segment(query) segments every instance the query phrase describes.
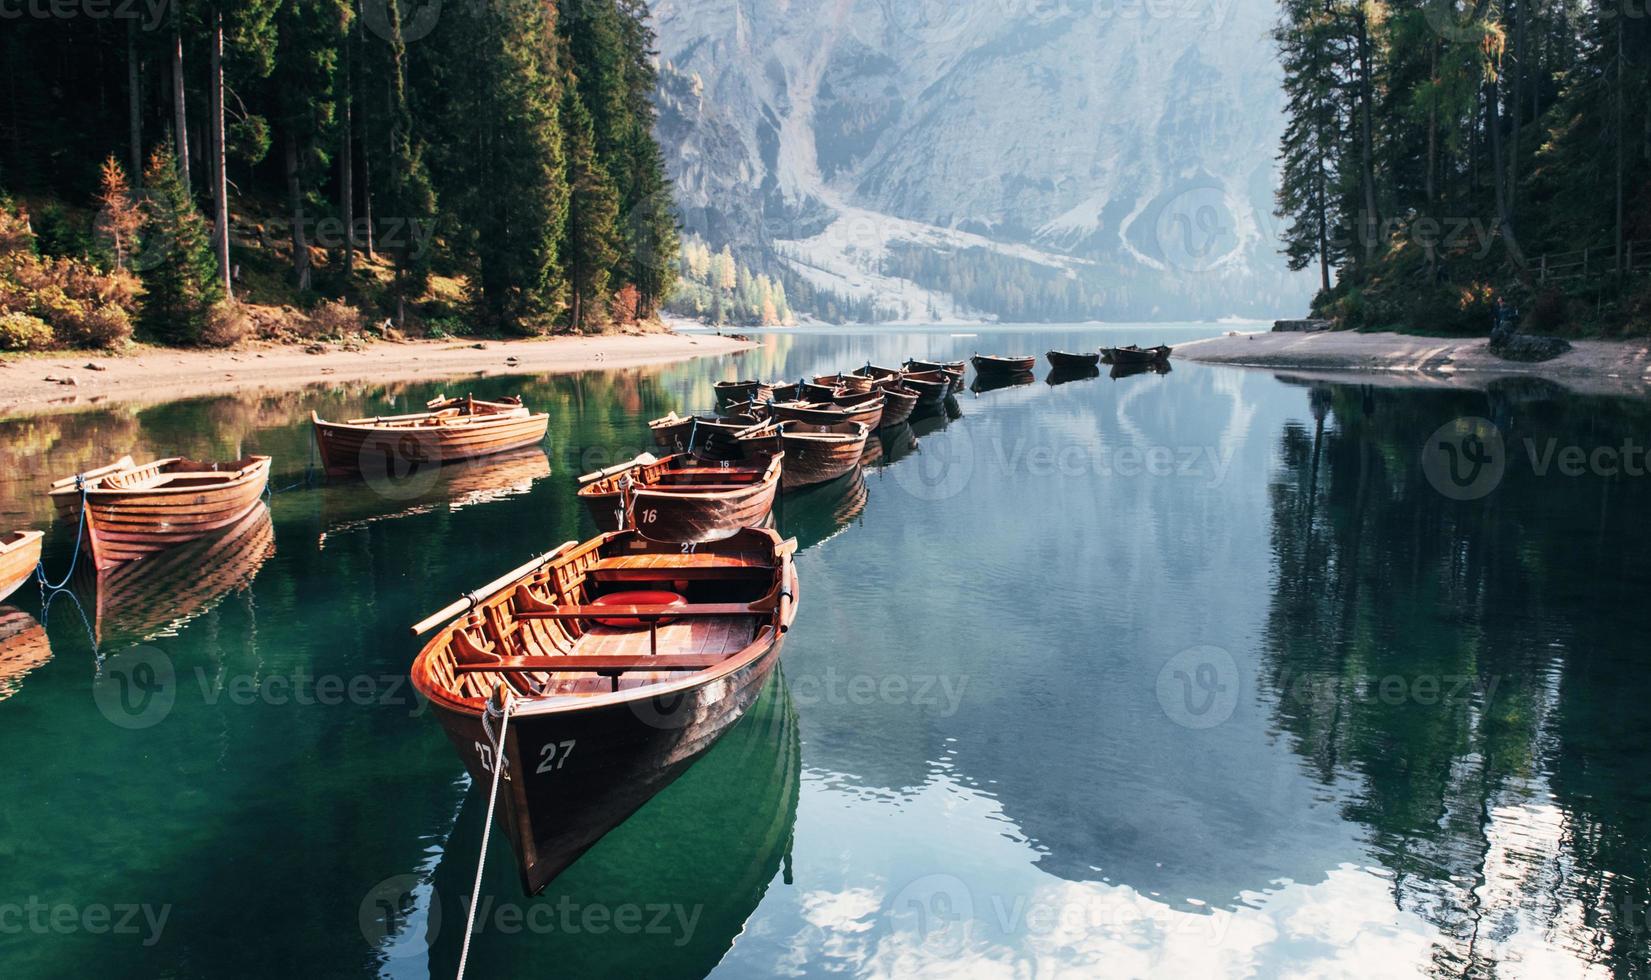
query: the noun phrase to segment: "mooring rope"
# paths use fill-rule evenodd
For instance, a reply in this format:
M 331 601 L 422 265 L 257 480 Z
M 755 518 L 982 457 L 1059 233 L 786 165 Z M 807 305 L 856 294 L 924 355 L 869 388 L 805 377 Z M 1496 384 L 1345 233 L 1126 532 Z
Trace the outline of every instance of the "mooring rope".
M 77 531 L 76 543 L 71 558 L 70 566 L 60 582 L 52 584 L 47 577 L 43 557 L 37 564 L 36 573 L 40 586 L 47 591 L 53 592 L 63 589 L 72 578 L 77 567 L 83 543 L 86 524 L 88 519 L 87 502 L 88 492 L 82 476 L 78 473 L 75 478 L 76 487 L 80 492 L 79 525 Z
M 78 613 L 86 631 L 89 643 L 94 655 L 96 673 L 101 677 L 103 658 L 95 629 L 78 596 L 72 589 L 58 589 L 48 591 L 42 588 L 42 601 L 41 626 L 49 631 L 52 607 L 59 597 L 66 597 Z
M 493 775 L 481 847 L 463 939 L 461 955 L 456 975 L 457 980 L 462 980 L 465 974 L 472 935 L 494 817 L 500 775 L 504 768 L 504 749 L 512 702 L 501 686 L 502 714 L 499 737 L 493 752 Z M 484 710 L 483 725 L 487 728 L 486 718 L 491 711 L 490 705 Z

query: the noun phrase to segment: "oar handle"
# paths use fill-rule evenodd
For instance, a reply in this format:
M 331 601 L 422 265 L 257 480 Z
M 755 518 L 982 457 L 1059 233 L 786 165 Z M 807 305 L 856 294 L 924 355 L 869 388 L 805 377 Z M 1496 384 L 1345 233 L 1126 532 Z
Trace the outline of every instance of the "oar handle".
M 54 490 L 74 485 L 78 480 L 87 481 L 126 470 L 135 468 L 135 462 L 131 456 L 127 455 L 114 463 L 55 481 L 50 488 Z
M 582 476 L 578 480 L 578 484 L 582 486 L 626 471 L 638 466 L 648 466 L 660 461 L 650 453 L 644 453 L 631 460 Z
M 549 552 L 534 559 L 459 599 L 415 624 L 411 628 L 412 635 L 419 636 L 471 609 L 548 564 L 578 543 L 574 541 L 568 541 Z

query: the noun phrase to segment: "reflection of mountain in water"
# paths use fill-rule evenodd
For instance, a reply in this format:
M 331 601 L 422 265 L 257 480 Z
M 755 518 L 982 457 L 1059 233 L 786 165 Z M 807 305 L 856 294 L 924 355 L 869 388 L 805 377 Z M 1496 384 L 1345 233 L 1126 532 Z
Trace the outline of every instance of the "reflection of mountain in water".
M 1632 480 L 1536 474 L 1524 445 L 1622 446 L 1627 438 L 1643 442 L 1650 414 L 1645 403 L 1549 396 L 1525 388 L 1404 395 L 1362 387 L 1317 385 L 1307 391 L 1312 427 L 1291 423 L 1277 439 L 1282 469 L 1272 488 L 1272 545 L 1278 572 L 1266 632 L 1264 683 L 1277 724 L 1307 770 L 1339 797 L 1344 816 L 1368 828 L 1372 846 L 1391 872 L 1396 903 L 1440 927 L 1433 960 L 1440 975 L 1494 976 L 1511 956 L 1501 947 L 1517 933 L 1610 967 L 1617 977 L 1651 973 L 1643 913 L 1651 896 L 1651 827 L 1646 826 L 1643 788 L 1651 783 L 1643 708 L 1651 696 L 1641 643 L 1651 622 L 1644 599 L 1651 542 L 1646 490 Z M 1432 488 L 1421 470 L 1422 439 L 1444 423 L 1464 415 L 1494 419 L 1509 451 L 1502 483 L 1484 499 L 1456 503 Z
M 817 679 L 897 676 L 927 687 L 922 705 L 914 685 L 905 700 L 838 703 L 803 715 L 812 766 L 838 774 L 841 783 L 904 793 L 944 778 L 997 799 L 1011 834 L 1041 852 L 1038 868 L 1071 880 L 1111 880 L 1167 902 L 1230 906 L 1282 879 L 1314 884 L 1356 847 L 1353 832 L 1270 733 L 1268 719 L 1252 706 L 1255 651 L 1243 624 L 1264 621 L 1268 570 L 1266 478 L 1274 448 L 1248 431 L 1258 398 L 1286 399 L 1267 378 L 1196 370 L 1177 385 L 1026 387 L 994 394 L 965 419 L 924 436 L 921 455 L 939 469 L 928 482 L 883 480 L 863 531 L 837 540 L 831 559 L 806 565 L 808 596 L 789 652 L 788 675 Z M 1172 656 L 1205 643 L 1227 648 L 1242 671 L 1232 718 L 1207 732 L 1177 725 L 1154 694 L 1161 669 Z M 1196 471 L 1135 475 L 1114 453 L 1155 446 L 1197 448 Z M 804 638 L 832 631 L 840 610 L 852 610 L 854 634 L 876 640 L 846 645 Z M 890 582 L 898 582 L 913 602 L 889 602 Z M 945 704 L 945 681 L 962 701 Z
M 506 936 L 484 910 L 471 950 L 470 975 L 506 977 L 539 975 L 698 978 L 707 975 L 724 956 L 779 873 L 789 885 L 789 856 L 797 812 L 801 768 L 796 715 L 780 669 L 776 669 L 762 697 L 701 761 L 557 878 L 540 898 L 524 901 L 506 845 L 495 834 L 478 910 L 513 907 L 523 921 L 544 923 L 543 928 Z M 486 806 L 484 789 L 473 786 L 433 879 L 443 916 L 431 952 L 431 975 L 451 976 L 457 966 Z M 636 928 L 620 929 L 612 916 L 637 908 Z M 582 916 L 589 909 L 599 910 L 606 927 L 585 925 Z

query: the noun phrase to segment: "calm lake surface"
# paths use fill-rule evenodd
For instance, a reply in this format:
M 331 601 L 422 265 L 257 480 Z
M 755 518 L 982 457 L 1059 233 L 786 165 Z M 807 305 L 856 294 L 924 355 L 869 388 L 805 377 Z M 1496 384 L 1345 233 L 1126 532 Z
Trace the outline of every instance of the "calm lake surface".
M 705 759 L 533 900 L 523 900 L 503 835 L 493 835 L 468 974 L 475 977 L 860 975 L 1095 976 L 1345 974 L 1530 977 L 1651 975 L 1651 480 L 1644 471 L 1651 405 L 1512 381 L 1478 392 L 1315 383 L 1269 373 L 1177 363 L 1172 373 L 1048 383 L 1041 358 L 1036 383 L 959 396 L 954 410 L 887 436 L 863 474 L 785 498 L 779 523 L 800 541 L 801 606 L 775 680 L 758 705 Z M 120 455 L 275 456 L 271 521 L 118 581 L 80 581 L 46 608 L 29 585 L 0 619 L 0 960 L 7 976 L 453 976 L 487 803 L 403 678 L 417 647 L 406 625 L 540 551 L 593 533 L 572 478 L 648 448 L 646 419 L 712 405 L 712 382 L 739 377 L 794 378 L 879 362 L 1209 336 L 1206 325 L 1152 329 L 772 333 L 743 357 L 581 376 L 365 385 L 0 422 L 0 529 L 49 525 L 46 483 Z M 306 482 L 311 407 L 330 417 L 408 411 L 439 392 L 523 396 L 552 415 L 546 450 L 398 482 Z M 54 525 L 45 562 L 54 579 L 69 569 L 75 528 Z

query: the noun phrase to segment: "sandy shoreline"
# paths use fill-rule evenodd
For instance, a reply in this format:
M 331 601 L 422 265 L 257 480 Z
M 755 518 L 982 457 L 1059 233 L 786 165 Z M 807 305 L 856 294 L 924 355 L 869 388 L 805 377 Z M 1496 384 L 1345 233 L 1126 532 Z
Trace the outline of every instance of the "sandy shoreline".
M 1488 353 L 1486 338 L 1439 338 L 1386 333 L 1325 332 L 1309 333 L 1236 333 L 1177 346 L 1174 357 L 1197 362 L 1259 368 L 1369 382 L 1382 375 L 1381 383 L 1480 388 L 1496 379 L 1514 376 L 1545 378 L 1582 393 L 1646 394 L 1651 381 L 1651 347 L 1642 342 L 1584 340 L 1573 341 L 1574 350 L 1553 360 L 1534 364 L 1507 361 Z
M 375 342 L 350 351 L 329 344 L 326 353 L 308 353 L 301 346 L 263 345 L 237 350 L 215 351 L 144 348 L 118 356 L 89 356 L 83 351 L 0 359 L 0 418 L 74 411 L 118 405 L 142 405 L 187 398 L 261 390 L 284 390 L 320 383 L 369 380 L 384 382 L 451 377 L 557 373 L 641 366 L 745 350 L 757 345 L 713 334 L 654 333 L 520 340 Z M 73 386 L 53 379 L 73 378 Z

